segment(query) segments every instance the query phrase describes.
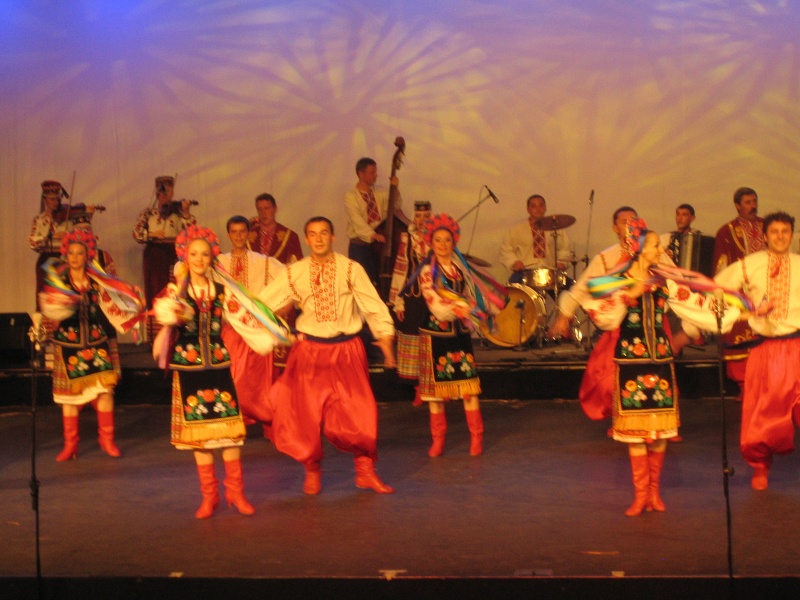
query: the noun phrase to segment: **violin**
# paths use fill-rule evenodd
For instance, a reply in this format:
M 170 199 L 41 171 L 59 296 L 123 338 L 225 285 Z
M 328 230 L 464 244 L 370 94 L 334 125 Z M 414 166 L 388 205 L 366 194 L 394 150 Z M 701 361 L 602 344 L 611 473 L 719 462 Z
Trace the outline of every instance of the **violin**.
M 103 205 L 87 205 L 83 203 L 78 203 L 74 205 L 61 205 L 52 213 L 52 217 L 55 223 L 62 223 L 70 219 L 74 215 L 82 212 L 86 212 L 91 208 L 95 212 L 104 212 L 107 208 Z
M 168 203 L 160 207 L 162 215 L 166 216 L 174 214 L 178 215 L 182 215 L 182 204 L 184 201 L 184 199 L 179 200 L 172 200 Z M 185 199 L 192 206 L 199 206 L 199 201 L 192 199 Z

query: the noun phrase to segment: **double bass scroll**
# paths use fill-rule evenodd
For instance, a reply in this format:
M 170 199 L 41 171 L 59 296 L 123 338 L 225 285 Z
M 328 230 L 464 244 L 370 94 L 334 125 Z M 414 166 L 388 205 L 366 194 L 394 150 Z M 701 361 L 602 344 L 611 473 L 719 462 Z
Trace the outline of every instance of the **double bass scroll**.
M 389 195 L 385 220 L 377 227 L 376 232 L 385 236 L 385 242 L 379 243 L 374 241 L 373 246 L 380 257 L 379 286 L 379 295 L 384 301 L 388 301 L 395 260 L 400 242 L 400 235 L 407 230 L 409 221 L 398 209 L 398 203 L 399 191 L 397 185 L 391 184 L 389 191 Z M 405 141 L 403 137 L 398 136 L 394 143 L 397 148 L 392 158 L 391 181 L 395 178 L 396 172 L 400 169 L 405 150 Z

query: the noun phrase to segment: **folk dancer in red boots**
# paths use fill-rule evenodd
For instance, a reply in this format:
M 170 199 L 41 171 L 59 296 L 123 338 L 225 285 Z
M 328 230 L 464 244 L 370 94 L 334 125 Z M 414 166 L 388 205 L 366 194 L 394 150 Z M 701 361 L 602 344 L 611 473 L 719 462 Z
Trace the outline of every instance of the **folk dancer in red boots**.
M 121 332 L 128 331 L 136 322 L 136 317 L 144 312 L 144 303 L 139 290 L 106 273 L 96 261 L 97 254 L 96 241 L 91 233 L 77 229 L 61 236 L 61 260 L 51 258 L 44 264 L 45 282 L 39 300 L 43 314 L 57 325 L 52 337 L 54 345 L 53 386 L 54 401 L 62 406 L 65 446 L 55 460 L 62 462 L 77 457 L 79 434 L 79 412 L 84 405 L 92 403 L 97 412 L 98 426 L 98 441 L 102 450 L 111 457 L 119 457 L 121 453 L 114 440 L 114 389 L 121 376 L 121 371 L 116 340 L 109 328 L 115 328 Z
M 664 511 L 666 507 L 660 495 L 660 479 L 668 439 L 677 436 L 680 423 L 679 407 L 671 342 L 664 326 L 668 307 L 678 310 L 683 323 L 689 323 L 706 330 L 714 330 L 715 318 L 711 304 L 705 297 L 669 278 L 679 270 L 658 265 L 663 253 L 657 233 L 648 230 L 642 218 L 630 217 L 626 223 L 625 247 L 631 258 L 608 275 L 594 278 L 587 283 L 593 297 L 581 305 L 600 329 L 618 332 L 613 347 L 614 387 L 611 410 L 613 439 L 627 444 L 632 470 L 636 498 L 624 514 L 637 517 L 644 510 Z M 697 330 L 691 328 L 687 332 L 694 336 Z
M 300 306 L 300 314 L 296 320 L 297 338 L 290 352 L 284 372 L 273 385 L 269 401 L 274 410 L 273 439 L 276 447 L 305 466 L 304 493 L 313 495 L 321 492 L 322 433 L 338 450 L 354 454 L 356 487 L 384 494 L 393 493 L 393 489 L 382 481 L 375 471 L 374 463 L 377 458 L 377 406 L 370 383 L 365 349 L 359 334 L 365 319 L 389 368 L 394 366 L 394 327 L 388 310 L 361 265 L 333 251 L 334 231 L 332 222 L 324 217 L 313 217 L 305 224 L 304 233 L 311 255 L 287 266 L 259 296 L 259 300 L 277 312 L 294 302 Z
M 477 456 L 483 453 L 483 424 L 478 397 L 481 391 L 470 333 L 478 321 L 487 319 L 504 307 L 506 300 L 504 286 L 479 273 L 466 262 L 456 247 L 460 234 L 458 223 L 449 215 L 443 213 L 425 221 L 425 243 L 432 249 L 419 270 L 418 284 L 426 303 L 427 311 L 419 331 L 419 392 L 422 401 L 428 404 L 433 442 L 428 453 L 431 457 L 442 456 L 447 428 L 444 401 L 462 399 L 470 435 L 470 455 Z M 413 277 L 407 286 L 414 284 Z
M 755 313 L 742 315 L 757 336 L 755 344 L 750 351 L 745 374 L 740 439 L 740 447 L 743 457 L 753 469 L 752 488 L 756 490 L 768 489 L 768 478 L 774 455 L 793 452 L 795 431 L 800 424 L 800 256 L 789 251 L 796 219 L 783 211 L 766 215 L 763 222 L 766 248 L 748 255 L 724 269 L 715 278 L 716 282 L 729 288 L 740 289 L 755 303 L 764 302 Z
M 220 252 L 218 239 L 211 229 L 190 225 L 176 237 L 175 249 L 180 262 L 176 266 L 176 284 L 168 284 L 166 293 L 155 299 L 154 308 L 157 321 L 164 326 L 154 344 L 154 357 L 173 371 L 171 441 L 177 449 L 193 451 L 201 484 L 202 502 L 195 515 L 199 519 L 211 517 L 220 502 L 214 464 L 214 450 L 221 450 L 225 471 L 226 501 L 244 515 L 252 515 L 255 511 L 244 495 L 240 453 L 246 434 L 230 370 L 231 359 L 224 341 L 224 329 L 232 324 L 243 337 L 262 355 L 272 349 L 267 335 L 265 346 L 258 347 L 257 339 L 247 334 L 254 324 L 225 286 L 212 279 L 212 266 Z
M 257 422 L 265 423 L 271 420 L 272 415 L 267 405 L 267 397 L 272 383 L 280 373 L 275 367 L 274 352 L 268 352 L 264 357 L 255 351 L 233 327 L 223 329 L 224 342 L 231 356 L 231 370 L 242 415 L 247 425 Z M 250 224 L 247 218 L 238 214 L 230 218 L 227 223 L 227 231 L 232 247 L 231 252 L 219 254 L 218 262 L 230 275 L 239 284 L 252 296 L 256 296 L 286 267 L 275 258 L 247 249 Z M 277 346 L 276 350 L 284 346 Z

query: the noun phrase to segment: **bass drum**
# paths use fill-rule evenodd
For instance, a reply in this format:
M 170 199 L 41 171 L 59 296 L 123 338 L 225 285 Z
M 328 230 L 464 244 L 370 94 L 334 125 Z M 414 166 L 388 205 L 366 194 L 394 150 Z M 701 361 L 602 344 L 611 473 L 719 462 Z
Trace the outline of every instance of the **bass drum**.
M 505 308 L 498 314 L 493 317 L 494 327 L 491 331 L 486 323 L 482 323 L 481 332 L 490 342 L 503 347 L 514 347 L 522 344 L 535 334 L 538 328 L 545 326 L 546 312 L 544 300 L 536 291 L 526 286 L 518 284 L 512 284 L 507 287 L 509 301 Z

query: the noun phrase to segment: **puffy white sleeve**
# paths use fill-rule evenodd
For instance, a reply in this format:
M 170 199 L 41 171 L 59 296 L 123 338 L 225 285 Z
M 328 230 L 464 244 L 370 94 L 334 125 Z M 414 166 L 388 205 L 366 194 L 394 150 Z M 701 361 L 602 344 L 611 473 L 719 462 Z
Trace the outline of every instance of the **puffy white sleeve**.
M 51 292 L 40 292 L 38 296 L 42 314 L 48 319 L 52 321 L 59 322 L 69 318 L 74 315 L 78 305 L 79 299 L 57 291 Z
M 712 332 L 716 332 L 718 328 L 715 310 L 715 300 L 702 293 L 693 292 L 687 287 L 671 280 L 667 280 L 667 286 L 669 293 L 669 306 L 681 320 L 683 330 L 691 337 L 697 337 L 699 330 Z M 722 321 L 722 332 L 729 332 L 742 313 L 740 309 L 732 305 L 726 305 Z
M 432 274 L 432 270 L 428 264 L 422 270 L 419 277 L 420 288 L 429 310 L 439 321 L 452 321 L 458 318 L 455 309 L 456 305 L 454 301 L 449 300 L 442 297 L 438 294 L 433 284 Z
M 155 318 L 160 325 L 170 326 L 181 325 L 194 317 L 194 310 L 188 303 L 177 299 L 177 286 L 170 283 L 167 287 L 169 295 L 157 298 L 153 302 L 153 307 Z
M 619 290 L 610 296 L 600 299 L 589 296 L 582 304 L 583 309 L 598 328 L 604 330 L 613 330 L 619 327 L 627 315 L 628 311 L 628 305 L 626 304 L 627 296 L 626 290 Z
M 265 355 L 272 351 L 277 341 L 267 328 L 256 319 L 235 297 L 230 290 L 225 288 L 224 311 L 227 321 L 249 346 L 258 354 Z

